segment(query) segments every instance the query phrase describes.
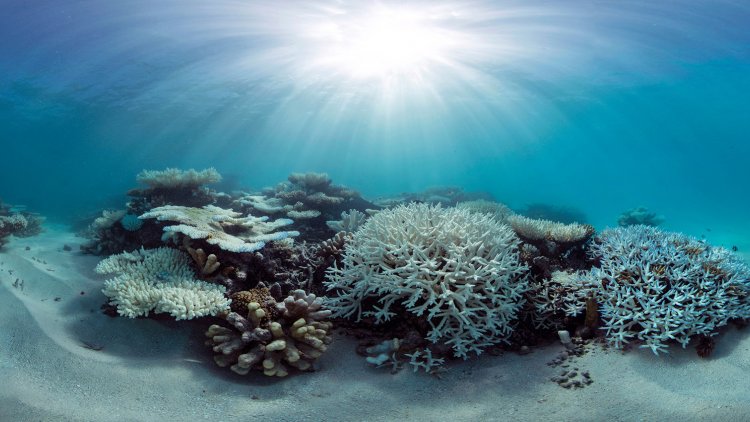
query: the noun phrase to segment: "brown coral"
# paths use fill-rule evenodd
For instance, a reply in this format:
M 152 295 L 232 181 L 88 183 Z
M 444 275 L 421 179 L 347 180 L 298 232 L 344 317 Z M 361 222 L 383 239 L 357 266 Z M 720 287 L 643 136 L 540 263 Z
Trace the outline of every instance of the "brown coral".
M 326 349 L 331 340 L 329 333 L 332 325 L 327 319 L 332 312 L 322 309 L 322 300 L 301 290 L 295 290 L 281 303 L 275 303 L 274 315 L 269 315 L 259 302 L 250 302 L 247 306 L 247 318 L 236 312 L 231 312 L 226 318 L 232 328 L 212 324 L 206 333 L 208 339 L 206 343 L 218 354 L 213 358 L 220 367 L 230 366 L 233 371 L 239 374 L 246 374 L 252 369 L 262 370 L 265 375 L 282 377 L 288 375 L 287 365 L 302 370 L 311 370 L 313 364 Z M 274 300 L 267 295 L 266 299 Z

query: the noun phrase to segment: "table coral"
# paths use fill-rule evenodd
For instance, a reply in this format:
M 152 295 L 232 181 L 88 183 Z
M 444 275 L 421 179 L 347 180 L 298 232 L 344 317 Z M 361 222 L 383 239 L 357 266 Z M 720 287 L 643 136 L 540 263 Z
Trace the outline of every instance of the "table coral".
M 163 228 L 165 240 L 178 233 L 182 234 L 192 239 L 203 239 L 210 244 L 215 245 L 225 251 L 240 253 L 254 252 L 264 247 L 267 241 L 275 241 L 299 235 L 298 231 L 274 231 L 281 227 L 292 224 L 292 220 L 284 219 L 278 219 L 274 221 L 268 221 L 268 217 L 244 216 L 240 213 L 210 205 L 199 208 L 168 205 L 152 209 L 138 218 L 145 219 L 155 218 L 159 221 L 175 222 L 180 224 L 168 225 Z
M 332 313 L 322 308 L 322 300 L 301 290 L 293 291 L 282 303 L 276 303 L 266 290 L 264 298 L 254 302 L 247 303 L 247 313 L 243 316 L 237 312 L 230 312 L 226 318 L 231 328 L 218 325 L 211 325 L 206 333 L 208 339 L 206 343 L 217 353 L 214 358 L 215 362 L 222 367 L 230 366 L 230 370 L 243 375 L 253 370 L 262 370 L 265 375 L 281 377 L 289 375 L 289 366 L 302 370 L 311 370 L 313 364 L 327 348 L 331 341 L 330 332 L 332 324 L 326 320 Z M 258 297 L 258 292 L 247 295 Z M 268 303 L 276 304 L 269 310 Z

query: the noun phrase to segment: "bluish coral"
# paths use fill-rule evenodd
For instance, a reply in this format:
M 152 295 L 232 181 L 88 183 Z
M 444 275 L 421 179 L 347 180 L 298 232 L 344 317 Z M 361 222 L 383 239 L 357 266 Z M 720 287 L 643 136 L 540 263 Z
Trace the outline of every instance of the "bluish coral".
M 120 223 L 125 230 L 132 232 L 139 230 L 143 225 L 143 220 L 139 219 L 137 215 L 131 214 L 126 214 L 121 218 Z
M 655 353 L 666 352 L 668 341 L 675 340 L 685 347 L 693 336 L 700 335 L 709 336 L 731 319 L 746 319 L 750 316 L 750 268 L 736 255 L 722 247 L 714 247 L 683 234 L 665 232 L 650 226 L 637 225 L 603 231 L 593 243 L 590 254 L 601 264 L 588 272 L 579 274 L 581 285 L 596 286 L 596 295 L 608 342 L 619 349 L 632 340 L 637 340 Z

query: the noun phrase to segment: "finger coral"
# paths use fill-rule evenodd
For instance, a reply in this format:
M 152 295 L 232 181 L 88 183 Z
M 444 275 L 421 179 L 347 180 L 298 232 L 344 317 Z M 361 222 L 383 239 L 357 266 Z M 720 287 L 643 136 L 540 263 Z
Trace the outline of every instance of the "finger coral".
M 518 239 L 508 226 L 498 223 L 488 215 L 470 212 L 464 209 L 446 208 L 424 204 L 412 204 L 383 211 L 368 219 L 346 246 L 342 265 L 329 270 L 326 286 L 331 293 L 327 304 L 337 317 L 373 317 L 378 324 L 389 321 L 405 311 L 424 320 L 429 327 L 426 338 L 430 342 L 444 344 L 451 347 L 455 356 L 466 358 L 470 352 L 479 354 L 486 346 L 505 341 L 509 336 L 523 302 L 523 294 L 527 290 L 526 267 L 519 262 Z
M 208 339 L 206 343 L 217 353 L 214 358 L 215 362 L 222 367 L 230 366 L 230 370 L 243 375 L 253 370 L 261 370 L 265 375 L 281 377 L 288 375 L 289 371 L 288 366 L 301 370 L 311 370 L 313 364 L 326 350 L 331 340 L 330 333 L 331 323 L 326 320 L 332 313 L 322 308 L 322 300 L 301 290 L 294 291 L 280 303 L 276 303 L 265 288 L 261 291 L 247 292 L 241 296 L 245 299 L 255 300 L 246 304 L 246 313 L 232 312 L 225 318 L 232 328 L 212 324 L 206 333 Z

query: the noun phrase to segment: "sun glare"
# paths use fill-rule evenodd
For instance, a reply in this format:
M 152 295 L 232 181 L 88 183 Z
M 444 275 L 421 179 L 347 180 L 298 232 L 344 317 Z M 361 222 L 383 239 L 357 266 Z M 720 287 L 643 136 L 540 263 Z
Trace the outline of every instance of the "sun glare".
M 452 42 L 445 30 L 439 27 L 435 19 L 413 10 L 380 7 L 358 16 L 344 16 L 339 20 L 320 29 L 318 34 L 324 42 L 320 57 L 321 61 L 354 78 L 386 77 L 396 75 L 406 75 L 419 76 L 429 64 L 442 61 Z

